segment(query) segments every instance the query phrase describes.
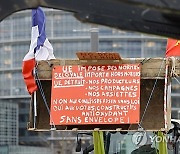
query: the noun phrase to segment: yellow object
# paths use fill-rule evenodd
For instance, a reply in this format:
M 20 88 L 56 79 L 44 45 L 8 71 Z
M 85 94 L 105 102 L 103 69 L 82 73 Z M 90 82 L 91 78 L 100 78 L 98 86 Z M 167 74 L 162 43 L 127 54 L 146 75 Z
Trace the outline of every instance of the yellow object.
M 176 44 L 174 45 L 176 46 L 180 44 L 180 40 L 177 40 Z
M 94 154 L 105 154 L 104 143 L 103 132 L 101 131 L 93 131 L 93 136 L 94 150 Z
M 166 135 L 159 131 L 157 134 L 157 136 L 159 139 L 159 154 L 168 154 L 167 145 Z

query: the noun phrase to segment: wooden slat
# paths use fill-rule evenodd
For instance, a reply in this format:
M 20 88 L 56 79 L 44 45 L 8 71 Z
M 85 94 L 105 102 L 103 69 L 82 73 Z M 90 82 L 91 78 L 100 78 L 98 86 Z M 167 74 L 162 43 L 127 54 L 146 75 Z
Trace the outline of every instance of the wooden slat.
M 114 52 L 88 52 L 80 51 L 76 53 L 76 54 L 80 61 L 81 60 L 105 60 L 103 59 L 110 60 L 120 60 L 121 58 L 119 54 L 120 53 Z
M 51 71 L 53 67 L 53 66 L 58 65 L 103 65 L 128 64 L 135 63 L 140 64 L 141 70 L 141 78 L 147 79 L 164 78 L 165 73 L 165 68 L 166 60 L 162 58 L 146 59 L 138 58 L 134 59 L 126 58 L 128 59 L 116 60 L 61 60 L 55 59 L 57 60 L 44 61 L 40 61 L 38 64 L 38 68 L 39 78 L 42 80 L 51 80 Z M 180 75 L 180 69 L 175 71 L 178 75 Z M 178 61 L 177 66 L 180 66 L 180 61 Z

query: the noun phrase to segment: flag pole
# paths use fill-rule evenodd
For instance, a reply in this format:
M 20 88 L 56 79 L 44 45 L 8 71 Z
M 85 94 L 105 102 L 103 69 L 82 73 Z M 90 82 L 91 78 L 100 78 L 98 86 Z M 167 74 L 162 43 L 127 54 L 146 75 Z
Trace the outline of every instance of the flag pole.
M 36 96 L 36 92 L 35 90 L 33 94 L 34 96 L 34 129 L 36 128 L 36 124 L 37 110 L 37 105 Z

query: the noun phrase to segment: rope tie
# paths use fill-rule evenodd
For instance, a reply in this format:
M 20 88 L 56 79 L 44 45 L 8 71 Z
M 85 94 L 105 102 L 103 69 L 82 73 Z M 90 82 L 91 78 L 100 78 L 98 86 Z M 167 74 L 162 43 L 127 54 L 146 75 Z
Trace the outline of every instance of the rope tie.
M 176 73 L 176 58 L 174 57 L 169 57 L 169 59 L 171 59 L 172 64 L 171 73 L 171 77 L 177 77 L 178 75 Z

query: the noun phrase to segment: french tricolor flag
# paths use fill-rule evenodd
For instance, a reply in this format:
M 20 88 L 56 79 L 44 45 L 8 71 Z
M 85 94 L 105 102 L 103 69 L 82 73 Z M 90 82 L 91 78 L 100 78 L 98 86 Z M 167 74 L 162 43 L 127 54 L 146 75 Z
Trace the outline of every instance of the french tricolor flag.
M 23 77 L 29 93 L 30 94 L 37 90 L 37 86 L 33 75 L 33 71 L 36 63 L 36 61 L 45 60 L 55 59 L 53 52 L 53 48 L 52 46 L 46 37 L 45 28 L 45 15 L 43 11 L 39 6 L 37 9 L 33 9 L 32 12 L 32 23 L 31 42 L 29 51 L 26 55 L 23 60 L 22 71 Z

